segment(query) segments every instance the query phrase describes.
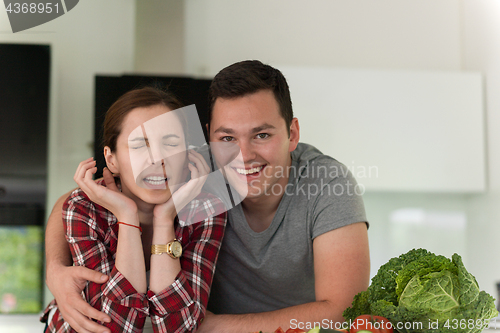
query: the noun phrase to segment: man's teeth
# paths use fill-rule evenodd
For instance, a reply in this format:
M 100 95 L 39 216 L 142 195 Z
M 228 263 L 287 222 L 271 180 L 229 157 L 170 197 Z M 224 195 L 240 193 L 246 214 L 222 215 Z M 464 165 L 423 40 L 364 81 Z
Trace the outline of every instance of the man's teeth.
M 166 179 L 162 177 L 156 176 L 151 176 L 144 178 L 144 181 L 149 183 L 153 185 L 160 185 L 164 184 Z
M 236 170 L 239 174 L 246 175 L 253 174 L 259 172 L 263 169 L 264 166 L 260 166 L 255 168 L 254 168 L 246 170 L 247 169 L 242 169 L 236 168 Z

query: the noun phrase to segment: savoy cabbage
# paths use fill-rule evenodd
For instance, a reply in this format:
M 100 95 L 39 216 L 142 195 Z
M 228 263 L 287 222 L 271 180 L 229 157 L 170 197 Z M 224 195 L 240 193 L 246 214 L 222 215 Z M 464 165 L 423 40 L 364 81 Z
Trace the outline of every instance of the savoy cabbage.
M 355 296 L 352 306 L 344 311 L 344 318 L 348 321 L 353 321 L 358 316 L 364 314 L 371 314 L 385 317 L 391 321 L 397 331 L 411 333 L 423 332 L 472 333 L 478 333 L 488 326 L 489 320 L 497 316 L 498 312 L 495 308 L 494 299 L 484 291 L 480 291 L 477 281 L 465 268 L 459 255 L 454 253 L 451 260 L 443 256 L 436 255 L 424 249 L 413 249 L 407 253 L 392 259 L 381 267 L 368 289 Z

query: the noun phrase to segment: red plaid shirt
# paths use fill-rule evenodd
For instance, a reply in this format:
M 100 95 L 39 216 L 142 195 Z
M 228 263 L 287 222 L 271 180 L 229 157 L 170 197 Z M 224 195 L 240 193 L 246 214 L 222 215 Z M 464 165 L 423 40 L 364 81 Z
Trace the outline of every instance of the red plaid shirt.
M 63 218 L 66 230 L 66 238 L 70 246 L 74 264 L 91 268 L 109 276 L 107 283 L 99 284 L 88 282 L 84 292 L 86 301 L 95 308 L 108 314 L 113 319 L 111 323 L 100 323 L 115 332 L 141 332 L 147 316 L 151 317 L 152 325 L 155 332 L 191 332 L 196 330 L 204 317 L 216 263 L 227 219 L 226 213 L 215 214 L 225 211 L 222 203 L 215 197 L 202 193 L 178 214 L 179 220 L 195 219 L 200 222 L 184 227 L 177 226 L 175 231 L 176 237 L 183 245 L 183 253 L 180 259 L 181 270 L 172 284 L 157 295 L 150 290 L 145 294 L 138 293 L 125 277 L 115 267 L 115 260 L 118 236 L 118 226 L 116 218 L 111 212 L 89 200 L 83 191 L 79 189 L 74 191 L 63 207 Z M 75 332 L 62 317 L 57 309 L 48 326 L 48 332 Z M 58 308 L 54 299 L 42 314 L 41 321 L 46 322 L 51 308 Z

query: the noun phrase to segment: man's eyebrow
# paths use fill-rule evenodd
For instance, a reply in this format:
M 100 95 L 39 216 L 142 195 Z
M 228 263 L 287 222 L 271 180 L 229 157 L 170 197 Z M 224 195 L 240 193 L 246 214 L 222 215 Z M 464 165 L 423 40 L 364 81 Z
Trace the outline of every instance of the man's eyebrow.
M 250 131 L 253 133 L 260 132 L 264 130 L 271 129 L 275 129 L 276 127 L 270 124 L 266 123 L 262 125 L 254 128 Z
M 227 128 L 220 126 L 222 127 L 220 127 L 213 132 L 216 133 L 221 133 L 234 134 L 234 130 L 230 129 L 231 128 Z
M 276 127 L 270 124 L 266 123 L 262 125 L 254 128 L 250 130 L 252 132 L 250 133 L 255 133 L 260 132 L 267 129 L 275 129 Z M 233 129 L 224 127 L 220 126 L 222 127 L 220 127 L 213 132 L 216 133 L 221 133 L 234 134 L 235 132 Z

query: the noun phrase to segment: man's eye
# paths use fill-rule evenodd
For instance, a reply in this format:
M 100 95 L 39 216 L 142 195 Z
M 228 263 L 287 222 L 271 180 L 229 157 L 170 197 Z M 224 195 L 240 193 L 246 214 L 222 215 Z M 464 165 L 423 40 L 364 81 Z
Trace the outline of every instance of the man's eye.
M 130 146 L 130 148 L 135 150 L 143 148 L 147 147 L 146 146 L 145 144 L 140 144 L 142 145 L 138 145 Z
M 163 145 L 170 147 L 176 147 L 180 145 L 176 144 L 170 143 L 166 143 Z
M 265 133 L 260 133 L 255 136 L 260 139 L 264 139 L 269 137 L 269 134 Z
M 233 138 L 229 136 L 225 136 L 221 138 L 221 142 L 222 141 L 228 142 L 233 141 Z

